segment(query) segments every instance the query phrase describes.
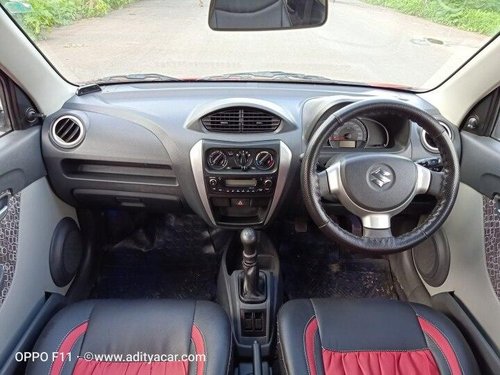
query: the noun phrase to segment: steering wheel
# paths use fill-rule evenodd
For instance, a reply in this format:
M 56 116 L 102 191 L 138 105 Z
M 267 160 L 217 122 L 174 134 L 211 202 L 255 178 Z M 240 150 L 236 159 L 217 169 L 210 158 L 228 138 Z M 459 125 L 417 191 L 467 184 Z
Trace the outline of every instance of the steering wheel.
M 411 105 L 394 100 L 369 99 L 351 104 L 332 114 L 321 123 L 309 141 L 301 166 L 301 184 L 305 205 L 311 217 L 315 223 L 327 237 L 350 248 L 380 254 L 398 252 L 411 248 L 430 237 L 443 223 L 449 215 L 457 197 L 459 182 L 459 162 L 453 144 L 443 127 L 431 115 Z M 443 167 L 442 172 L 435 172 L 421 166 L 408 158 L 390 153 L 344 153 L 323 171 L 318 172 L 317 167 L 319 155 L 333 128 L 358 117 L 370 117 L 382 115 L 395 115 L 415 122 L 431 136 L 441 154 Z M 396 237 L 391 233 L 391 218 L 405 209 L 417 194 L 430 194 L 437 198 L 437 202 L 432 212 L 413 230 Z M 363 236 L 357 236 L 341 228 L 326 212 L 322 204 L 322 199 L 330 199 L 335 196 L 346 209 L 360 218 L 363 226 Z

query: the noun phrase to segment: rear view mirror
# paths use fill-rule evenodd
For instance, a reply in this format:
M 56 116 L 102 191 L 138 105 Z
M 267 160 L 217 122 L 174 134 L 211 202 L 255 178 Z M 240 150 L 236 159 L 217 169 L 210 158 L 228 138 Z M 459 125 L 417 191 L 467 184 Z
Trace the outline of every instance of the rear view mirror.
M 327 18 L 327 0 L 211 0 L 209 15 L 209 27 L 214 30 L 237 31 L 252 31 L 318 27 L 324 24 Z

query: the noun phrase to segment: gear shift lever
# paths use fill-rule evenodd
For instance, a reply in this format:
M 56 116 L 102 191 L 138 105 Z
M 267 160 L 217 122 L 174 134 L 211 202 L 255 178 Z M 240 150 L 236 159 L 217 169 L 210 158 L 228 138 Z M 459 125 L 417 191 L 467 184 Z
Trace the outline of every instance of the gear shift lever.
M 263 296 L 259 289 L 259 270 L 257 260 L 257 238 L 255 230 L 251 228 L 246 228 L 242 230 L 240 237 L 243 247 L 243 258 L 242 262 L 243 274 L 243 282 L 242 297 L 249 300 L 260 300 Z

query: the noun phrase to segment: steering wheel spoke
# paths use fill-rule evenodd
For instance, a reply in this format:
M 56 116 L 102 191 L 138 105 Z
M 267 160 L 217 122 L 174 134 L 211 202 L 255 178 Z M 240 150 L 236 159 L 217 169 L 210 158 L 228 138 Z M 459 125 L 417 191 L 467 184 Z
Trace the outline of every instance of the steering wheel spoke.
M 336 198 L 340 190 L 341 179 L 340 174 L 340 164 L 334 163 L 324 171 L 318 173 L 318 180 L 320 189 L 320 193 L 322 198 L 329 199 Z
M 439 172 L 431 171 L 430 173 L 431 175 L 429 187 L 427 191 L 427 193 L 433 196 L 437 197 L 441 195 L 442 193 L 442 186 L 444 182 L 445 178 L 445 176 L 443 172 Z
M 376 229 L 363 227 L 363 237 L 374 238 L 388 238 L 393 237 L 393 235 L 391 229 L 392 228 L 388 228 Z
M 424 194 L 428 192 L 431 182 L 431 171 L 417 163 L 415 163 L 415 164 L 417 168 L 417 178 L 415 190 L 415 195 L 420 194 Z
M 366 237 L 376 238 L 387 237 L 392 237 L 391 224 L 391 215 L 386 213 L 371 213 L 361 217 L 363 228 L 363 236 Z
M 441 194 L 442 190 L 442 185 L 444 181 L 445 177 L 444 173 L 440 172 L 432 171 L 416 163 L 417 169 L 417 179 L 416 190 L 415 194 L 428 194 L 437 197 Z

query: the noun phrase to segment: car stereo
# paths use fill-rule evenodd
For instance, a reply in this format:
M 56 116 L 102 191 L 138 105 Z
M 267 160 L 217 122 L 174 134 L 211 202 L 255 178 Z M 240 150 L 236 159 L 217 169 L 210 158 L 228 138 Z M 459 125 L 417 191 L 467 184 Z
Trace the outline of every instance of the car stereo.
M 249 194 L 253 195 L 262 194 L 260 195 L 272 194 L 275 177 L 274 175 L 258 176 L 251 178 L 243 178 L 229 177 L 213 175 L 206 176 L 207 182 L 207 190 L 214 194 Z

